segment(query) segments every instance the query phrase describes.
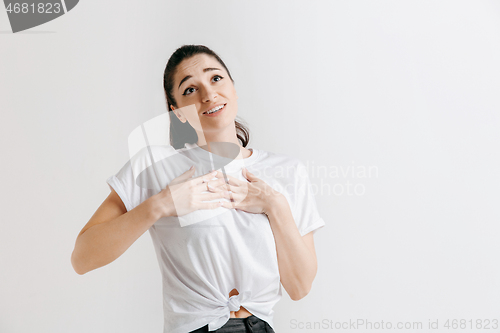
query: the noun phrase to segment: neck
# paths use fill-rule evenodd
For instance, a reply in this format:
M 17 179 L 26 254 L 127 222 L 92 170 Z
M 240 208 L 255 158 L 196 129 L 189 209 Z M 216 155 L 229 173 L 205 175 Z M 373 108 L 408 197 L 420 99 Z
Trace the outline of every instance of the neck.
M 198 136 L 197 144 L 204 149 L 210 151 L 210 152 L 224 157 L 228 157 L 234 154 L 234 150 L 228 145 L 211 145 L 211 143 L 216 143 L 221 142 L 228 143 L 232 143 L 238 146 L 240 153 L 237 158 L 246 158 L 251 155 L 250 151 L 242 146 L 238 140 L 235 125 L 229 126 L 223 129 L 218 129 L 212 132 L 210 131 L 197 132 Z

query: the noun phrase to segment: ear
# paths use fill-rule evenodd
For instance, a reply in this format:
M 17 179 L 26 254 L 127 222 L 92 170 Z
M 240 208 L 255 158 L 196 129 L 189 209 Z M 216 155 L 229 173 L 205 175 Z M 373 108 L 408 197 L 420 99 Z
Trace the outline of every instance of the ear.
M 170 106 L 172 110 L 175 114 L 179 120 L 180 121 L 184 123 L 186 122 L 186 119 L 185 119 L 180 111 L 176 110 L 174 106 L 170 105 Z

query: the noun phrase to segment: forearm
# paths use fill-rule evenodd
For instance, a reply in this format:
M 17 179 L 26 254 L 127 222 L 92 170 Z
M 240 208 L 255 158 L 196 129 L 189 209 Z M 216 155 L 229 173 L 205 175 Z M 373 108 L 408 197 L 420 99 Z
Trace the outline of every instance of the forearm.
M 274 201 L 272 206 L 267 213 L 274 236 L 276 245 L 279 269 L 282 284 L 292 299 L 297 300 L 305 296 L 309 291 L 311 287 L 317 271 L 317 263 L 314 255 L 303 240 L 295 223 L 289 204 L 285 197 L 280 197 Z
M 132 244 L 159 219 L 153 208 L 153 199 L 148 199 L 130 211 L 112 220 L 92 226 L 77 238 L 74 251 L 71 258 L 74 268 L 80 275 L 90 271 L 106 265 L 112 262 L 122 255 Z

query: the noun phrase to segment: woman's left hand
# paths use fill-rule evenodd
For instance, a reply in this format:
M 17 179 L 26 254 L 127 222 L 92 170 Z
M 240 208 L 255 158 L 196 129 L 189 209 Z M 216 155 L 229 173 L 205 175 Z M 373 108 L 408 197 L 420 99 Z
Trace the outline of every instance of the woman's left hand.
M 276 201 L 277 200 L 281 200 L 282 194 L 274 189 L 265 182 L 251 173 L 245 168 L 243 168 L 243 175 L 247 180 L 241 180 L 226 174 L 228 181 L 226 185 L 227 190 L 231 191 L 230 196 L 233 201 L 231 202 L 222 201 L 222 207 L 239 209 L 251 213 L 261 213 L 268 214 L 269 210 Z

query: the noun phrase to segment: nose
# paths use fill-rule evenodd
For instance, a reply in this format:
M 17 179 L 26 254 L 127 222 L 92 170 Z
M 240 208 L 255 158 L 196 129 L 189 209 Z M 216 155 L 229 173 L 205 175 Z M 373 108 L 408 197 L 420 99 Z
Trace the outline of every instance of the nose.
M 210 102 L 216 99 L 218 94 L 217 93 L 213 88 L 209 86 L 205 86 L 203 89 L 203 91 L 202 98 L 203 102 Z

